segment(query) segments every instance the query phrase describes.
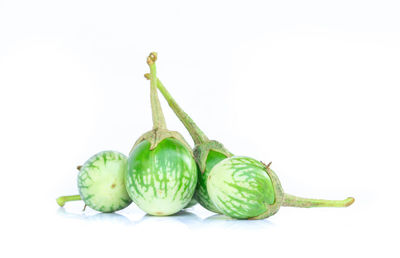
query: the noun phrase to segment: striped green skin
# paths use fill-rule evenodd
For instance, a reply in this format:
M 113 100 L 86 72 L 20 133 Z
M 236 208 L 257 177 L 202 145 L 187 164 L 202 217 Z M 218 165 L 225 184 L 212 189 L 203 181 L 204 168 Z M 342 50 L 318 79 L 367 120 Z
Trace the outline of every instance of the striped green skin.
M 158 144 L 156 148 L 150 151 L 150 143 L 146 140 L 137 145 L 130 155 L 128 162 L 128 168 L 126 176 L 126 187 L 130 197 L 138 206 L 148 214 L 160 216 L 170 215 L 178 212 L 186 206 L 192 198 L 194 193 L 197 181 L 197 169 L 196 164 L 190 152 L 182 143 L 175 139 L 171 138 L 166 138 Z
M 218 209 L 212 202 L 209 196 L 207 189 L 207 179 L 210 173 L 210 172 L 215 165 L 221 161 L 227 158 L 224 154 L 217 152 L 211 150 L 208 155 L 207 157 L 206 164 L 206 168 L 204 172 L 204 173 L 199 172 L 198 177 L 198 182 L 196 190 L 195 195 L 196 200 L 205 208 L 213 212 L 217 213 L 221 213 Z
M 132 202 L 125 188 L 124 178 L 127 167 L 127 157 L 119 152 L 111 151 L 103 151 L 93 156 L 81 166 L 78 178 L 78 185 L 80 196 L 86 205 L 95 210 L 102 212 L 113 212 L 125 208 Z
M 267 204 L 273 204 L 275 197 L 272 184 L 263 164 L 255 159 L 247 157 L 230 157 L 215 165 L 208 176 L 207 187 L 210 198 L 217 208 L 224 214 L 233 218 L 244 219 L 257 216 L 267 211 Z

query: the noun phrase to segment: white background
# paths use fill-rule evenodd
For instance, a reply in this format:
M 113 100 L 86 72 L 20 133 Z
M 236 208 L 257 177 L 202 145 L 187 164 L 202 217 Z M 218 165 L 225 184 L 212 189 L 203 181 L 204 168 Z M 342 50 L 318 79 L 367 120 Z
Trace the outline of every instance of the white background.
M 146 1 L 0 1 L 0 85 L 1 211 L 0 215 L 1 257 L 283 257 L 398 257 L 399 230 L 400 130 L 400 5 L 397 1 Z M 82 202 L 70 203 L 61 210 L 54 200 L 60 195 L 77 193 L 75 167 L 97 152 L 110 149 L 128 153 L 135 140 L 152 126 L 149 99 L 149 84 L 142 75 L 149 71 L 145 61 L 150 50 L 159 52 L 158 75 L 175 98 L 209 136 L 222 142 L 235 154 L 250 156 L 272 164 L 287 192 L 303 196 L 338 199 L 354 195 L 356 203 L 347 209 L 316 208 L 312 209 L 282 208 L 277 215 L 263 221 L 238 221 L 216 216 L 197 206 L 178 216 L 160 218 L 147 216 L 134 205 L 116 214 L 99 214 L 89 209 L 82 213 Z M 168 127 L 181 132 L 190 141 L 190 137 L 162 99 Z

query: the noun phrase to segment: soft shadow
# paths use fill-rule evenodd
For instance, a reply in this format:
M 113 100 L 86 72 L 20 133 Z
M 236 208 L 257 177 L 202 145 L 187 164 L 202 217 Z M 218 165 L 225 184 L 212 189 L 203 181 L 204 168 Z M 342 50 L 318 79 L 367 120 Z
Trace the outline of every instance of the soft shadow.
M 246 229 L 255 230 L 266 229 L 270 228 L 274 226 L 274 223 L 266 219 L 258 220 L 244 220 L 234 219 L 224 215 L 216 214 L 211 216 L 210 216 L 203 220 L 203 223 L 208 227 L 220 227 L 232 229 Z
M 162 224 L 174 222 L 176 223 L 183 224 L 189 228 L 194 228 L 201 224 L 203 222 L 202 221 L 198 216 L 193 213 L 183 210 L 175 214 L 167 216 L 155 216 L 147 214 L 142 217 L 143 218 L 136 223 L 138 224 L 153 223 L 158 224 L 156 223 Z
M 64 208 L 60 207 L 57 212 L 62 217 L 70 219 L 83 220 L 96 223 L 98 222 L 105 223 L 103 222 L 116 223 L 126 225 L 134 225 L 136 226 L 149 224 L 161 226 L 183 225 L 190 229 L 220 228 L 237 230 L 241 229 L 252 230 L 268 229 L 274 226 L 272 222 L 266 219 L 260 220 L 241 220 L 233 219 L 224 215 L 216 214 L 203 219 L 202 219 L 195 214 L 189 211 L 183 210 L 173 215 L 167 216 L 154 216 L 147 214 L 143 216 L 138 220 L 133 220 L 119 213 L 100 213 L 89 210 L 82 212 L 67 212 Z
M 71 219 L 83 220 L 93 222 L 106 222 L 123 224 L 128 225 L 133 225 L 137 226 L 148 223 L 157 225 L 167 225 L 172 223 L 176 223 L 181 224 L 189 228 L 197 227 L 198 225 L 202 224 L 202 220 L 197 216 L 193 213 L 184 210 L 177 213 L 173 215 L 167 216 L 154 216 L 147 214 L 143 216 L 138 220 L 133 220 L 121 214 L 117 213 L 98 213 L 91 210 L 79 213 L 79 212 L 72 213 L 65 210 L 64 208 L 60 207 L 57 212 L 60 216 Z
M 88 214 L 83 212 L 81 214 L 68 212 L 62 207 L 60 207 L 57 212 L 60 216 L 67 218 L 74 219 L 84 220 L 92 222 L 104 221 L 111 222 L 115 222 L 123 224 L 132 224 L 133 222 L 123 215 L 116 213 L 97 213 L 93 215 Z

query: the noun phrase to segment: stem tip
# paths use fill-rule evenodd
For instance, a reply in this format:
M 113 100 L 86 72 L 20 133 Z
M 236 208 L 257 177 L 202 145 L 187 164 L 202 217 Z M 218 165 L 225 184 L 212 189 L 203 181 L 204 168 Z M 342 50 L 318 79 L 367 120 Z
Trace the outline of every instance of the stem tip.
M 60 197 L 56 199 L 57 204 L 61 207 L 63 207 L 65 204 L 65 199 L 62 197 Z
M 66 202 L 73 201 L 75 201 L 82 200 L 80 196 L 81 195 L 71 195 L 69 196 L 62 196 L 56 199 L 57 204 L 61 207 L 63 207 L 64 206 Z
M 355 199 L 353 197 L 349 197 L 344 200 L 345 204 L 345 207 L 349 207 L 351 205 L 355 202 Z
M 154 64 L 157 59 L 157 53 L 155 52 L 151 52 L 148 57 L 147 60 L 148 65 L 150 65 Z

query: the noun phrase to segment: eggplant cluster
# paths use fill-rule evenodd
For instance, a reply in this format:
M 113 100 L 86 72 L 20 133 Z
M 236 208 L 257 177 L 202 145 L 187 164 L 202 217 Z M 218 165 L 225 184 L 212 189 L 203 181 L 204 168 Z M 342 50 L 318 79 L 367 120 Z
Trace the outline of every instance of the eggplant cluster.
M 156 68 L 157 54 L 153 51 L 146 60 L 151 72 L 144 75 L 150 82 L 150 98 L 152 113 L 153 125 L 152 129 L 140 136 L 127 156 L 115 151 L 103 151 L 96 154 L 79 167 L 78 182 L 79 195 L 64 196 L 57 198 L 57 203 L 62 206 L 69 201 L 83 200 L 86 206 L 101 212 L 113 212 L 123 209 L 133 202 L 146 213 L 157 216 L 165 216 L 174 214 L 185 208 L 190 207 L 198 203 L 208 210 L 238 219 L 263 219 L 276 214 L 281 206 L 300 207 L 346 207 L 354 203 L 354 198 L 350 197 L 343 200 L 328 200 L 304 198 L 284 193 L 278 177 L 268 164 L 246 156 L 235 156 L 218 141 L 210 140 L 191 118 L 177 103 L 158 78 Z M 171 108 L 190 134 L 194 143 L 194 149 L 190 146 L 179 132 L 168 130 L 158 96 L 158 91 L 162 93 Z

